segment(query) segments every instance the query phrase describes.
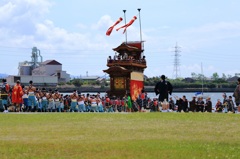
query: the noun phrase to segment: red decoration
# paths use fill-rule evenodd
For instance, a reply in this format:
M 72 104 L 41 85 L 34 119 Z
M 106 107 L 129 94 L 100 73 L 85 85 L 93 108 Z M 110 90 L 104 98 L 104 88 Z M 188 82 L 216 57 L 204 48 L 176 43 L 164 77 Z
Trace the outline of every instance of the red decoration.
M 129 21 L 130 22 L 116 29 L 117 31 L 122 28 L 125 28 L 123 33 L 125 33 L 125 32 L 127 28 L 128 27 L 133 24 L 133 22 L 138 18 L 135 16 Z
M 111 36 L 110 35 L 114 27 L 122 21 L 123 19 L 121 17 L 107 30 L 106 34 L 107 36 Z

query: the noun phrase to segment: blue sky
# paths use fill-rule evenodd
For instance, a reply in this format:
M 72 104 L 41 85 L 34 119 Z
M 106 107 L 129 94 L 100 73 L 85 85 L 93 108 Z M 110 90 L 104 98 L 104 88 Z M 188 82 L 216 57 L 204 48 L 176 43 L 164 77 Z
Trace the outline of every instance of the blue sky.
M 35 46 L 40 50 L 44 60 L 54 59 L 63 64 L 63 70 L 66 70 L 69 74 L 77 76 L 85 76 L 87 72 L 89 76 L 95 75 L 104 76 L 103 70 L 107 69 L 106 60 L 109 55 L 114 55 L 113 49 L 125 41 L 125 37 L 121 30 L 117 32 L 114 30 L 110 37 L 105 35 L 106 30 L 120 17 L 124 17 L 122 9 L 126 9 L 126 19 L 127 22 L 135 15 L 139 18 L 137 8 L 141 8 L 141 14 L 142 38 L 145 42 L 145 50 L 144 54 L 147 60 L 147 67 L 144 74 L 150 77 L 157 76 L 164 74 L 170 78 L 175 77 L 174 68 L 174 47 L 177 43 L 181 50 L 180 55 L 179 77 L 191 77 L 191 72 L 201 73 L 201 62 L 204 76 L 211 77 L 216 71 L 221 77 L 222 74 L 234 76 L 236 73 L 240 73 L 239 61 L 240 23 L 240 0 L 156 0 L 148 1 L 130 0 L 114 1 L 104 0 L 98 1 L 90 0 L 86 1 L 70 0 L 0 0 L 0 54 L 1 58 L 0 67 L 0 73 L 4 73 L 13 75 L 18 73 L 18 62 L 31 61 L 31 48 Z M 133 41 L 140 40 L 139 29 L 139 19 L 138 19 L 127 29 L 128 41 Z M 118 26 L 124 25 L 122 21 Z

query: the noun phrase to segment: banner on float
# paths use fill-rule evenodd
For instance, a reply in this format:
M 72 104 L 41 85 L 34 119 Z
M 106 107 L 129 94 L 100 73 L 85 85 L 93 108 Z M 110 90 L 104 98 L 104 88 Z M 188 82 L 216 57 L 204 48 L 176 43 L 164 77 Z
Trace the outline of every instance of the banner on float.
M 144 86 L 144 78 L 143 73 L 139 72 L 133 72 L 131 73 L 130 84 L 130 91 L 132 100 L 136 100 L 141 92 Z

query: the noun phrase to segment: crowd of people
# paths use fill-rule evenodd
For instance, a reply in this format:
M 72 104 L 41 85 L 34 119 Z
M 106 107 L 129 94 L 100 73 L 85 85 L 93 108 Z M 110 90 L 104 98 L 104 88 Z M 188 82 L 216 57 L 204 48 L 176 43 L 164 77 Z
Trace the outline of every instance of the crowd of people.
M 2 80 L 3 84 L 1 90 L 0 107 L 0 111 L 5 112 L 75 112 L 230 112 L 235 113 L 239 104 L 240 99 L 240 91 L 239 84 L 234 91 L 235 103 L 232 96 L 227 96 L 224 92 L 222 101 L 219 99 L 215 106 L 212 104 L 210 96 L 205 99 L 201 96 L 197 97 L 193 96 L 191 100 L 187 100 L 186 96 L 178 97 L 177 96 L 168 98 L 168 95 L 172 93 L 172 87 L 171 83 L 167 82 L 164 75 L 163 75 L 160 82 L 156 84 L 155 89 L 156 95 L 159 95 L 159 98 L 149 98 L 147 93 L 143 88 L 140 94 L 133 102 L 129 93 L 121 98 L 113 96 L 114 97 L 109 97 L 106 93 L 103 97 L 99 93 L 93 94 L 89 94 L 79 93 L 75 90 L 71 93 L 65 95 L 61 93 L 56 89 L 51 91 L 51 89 L 47 90 L 44 88 L 39 89 L 33 86 L 33 81 L 30 81 L 28 86 L 21 86 L 20 81 L 17 81 L 14 87 L 11 90 L 5 79 Z M 240 79 L 238 81 L 240 84 Z
M 130 94 L 126 94 L 122 99 L 115 97 L 108 97 L 107 95 L 103 97 L 100 96 L 100 93 L 94 94 L 84 94 L 78 93 L 75 89 L 72 93 L 65 95 L 61 94 L 57 89 L 53 90 L 46 90 L 45 88 L 39 89 L 33 86 L 33 81 L 30 81 L 28 86 L 21 86 L 20 81 L 17 81 L 15 86 L 11 90 L 9 84 L 7 84 L 6 79 L 2 79 L 2 83 L 0 103 L 0 110 L 3 112 L 117 112 L 115 111 L 122 112 L 132 112 L 132 103 L 131 99 Z

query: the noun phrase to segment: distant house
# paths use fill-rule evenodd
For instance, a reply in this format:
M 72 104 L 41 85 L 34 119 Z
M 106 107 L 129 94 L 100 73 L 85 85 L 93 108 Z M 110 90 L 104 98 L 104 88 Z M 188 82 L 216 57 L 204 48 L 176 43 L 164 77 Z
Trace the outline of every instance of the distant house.
M 237 82 L 237 81 L 239 77 L 238 76 L 234 76 L 232 77 L 227 79 L 227 82 Z
M 192 83 L 196 81 L 192 78 L 186 77 L 188 78 L 184 78 L 182 81 L 189 83 Z
M 66 82 L 70 81 L 70 75 L 65 72 L 67 71 L 62 71 L 62 64 L 55 60 L 48 60 L 44 61 L 44 62 L 40 64 L 40 66 L 32 70 L 32 76 L 37 76 L 35 75 L 39 76 L 43 75 L 44 76 L 57 76 L 58 78 L 58 82 Z
M 145 82 L 148 78 L 145 74 L 143 78 L 144 78 L 144 80 Z
M 80 76 L 80 79 L 83 81 L 89 82 L 92 81 L 101 81 L 101 78 L 98 76 Z

